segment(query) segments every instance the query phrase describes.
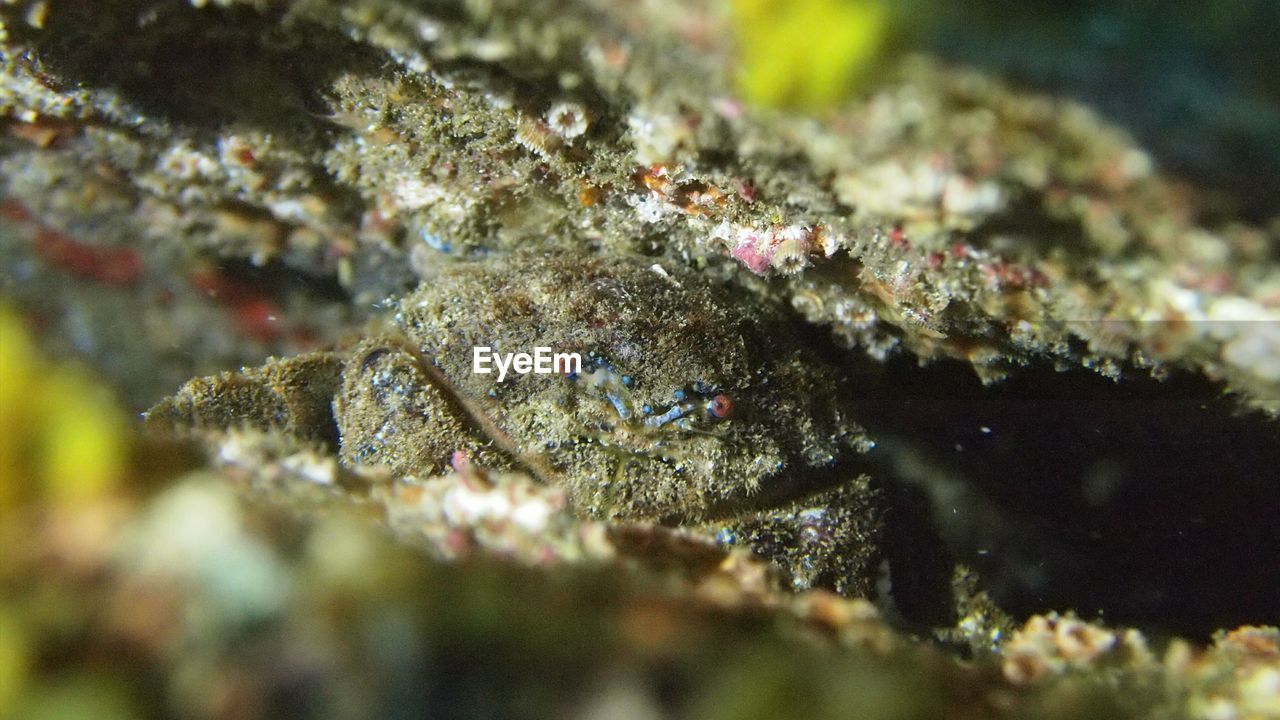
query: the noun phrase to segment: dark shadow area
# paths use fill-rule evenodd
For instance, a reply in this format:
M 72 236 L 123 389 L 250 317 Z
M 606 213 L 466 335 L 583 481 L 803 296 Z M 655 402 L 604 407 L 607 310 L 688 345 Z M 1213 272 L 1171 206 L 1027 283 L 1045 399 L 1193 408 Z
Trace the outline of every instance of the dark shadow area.
M 955 558 L 937 528 L 929 495 L 923 488 L 905 483 L 882 479 L 879 483 L 887 509 L 885 528 L 885 555 L 890 567 L 890 584 L 893 607 L 910 627 L 921 634 L 927 634 L 930 628 L 954 626 L 957 620 L 951 585 Z
M 895 588 L 908 614 L 938 614 L 939 557 L 918 558 L 932 531 L 943 538 L 954 559 L 975 568 L 998 603 L 1017 616 L 1052 610 L 1073 610 L 1086 617 L 1203 638 L 1219 627 L 1274 622 L 1280 611 L 1280 525 L 1274 521 L 1280 502 L 1280 424 L 1256 413 L 1247 413 L 1210 382 L 1183 374 L 1162 382 L 1135 373 L 1118 383 L 1089 372 L 1031 368 L 998 385 L 984 388 L 967 366 L 950 362 L 919 368 L 914 359 L 899 358 L 863 379 L 856 417 L 881 444 L 871 456 L 884 483 L 903 486 L 889 493 L 897 516 L 891 534 L 898 567 L 912 570 L 894 577 L 916 585 Z
M 1088 267 L 1087 261 L 1098 253 L 1097 248 L 1092 246 L 1080 222 L 1048 218 L 1036 197 L 1024 196 L 1015 198 L 1008 208 L 988 218 L 963 236 L 968 242 L 1002 256 L 1034 262 L 1047 257 L 1061 257 L 1082 267 Z
M 225 276 L 228 287 L 247 294 L 263 294 L 282 301 L 292 294 L 302 294 L 324 302 L 347 305 L 352 302 L 349 294 L 334 275 L 318 275 L 302 272 L 279 260 L 275 260 L 259 265 L 245 259 L 226 259 L 217 261 L 219 271 Z
M 259 13 L 245 7 L 196 9 L 185 3 L 106 2 L 100 1 L 70 3 L 51 15 L 49 31 L 34 37 L 42 59 L 55 76 L 93 87 L 117 89 L 147 112 L 198 127 L 214 129 L 234 121 L 296 137 L 301 133 L 315 136 L 325 129 L 318 115 L 327 111 L 318 94 L 343 70 L 376 69 L 383 63 L 367 49 L 325 28 L 316 27 L 307 32 L 283 33 L 278 15 Z

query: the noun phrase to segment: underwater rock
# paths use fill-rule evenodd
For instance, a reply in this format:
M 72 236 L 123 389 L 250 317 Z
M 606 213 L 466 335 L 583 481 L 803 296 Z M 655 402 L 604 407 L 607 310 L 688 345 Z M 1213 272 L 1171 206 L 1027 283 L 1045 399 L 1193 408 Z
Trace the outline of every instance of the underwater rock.
M 611 255 L 640 252 L 731 280 L 744 293 L 769 292 L 876 360 L 904 350 L 923 359 L 957 358 L 992 381 L 1039 357 L 1108 374 L 1189 369 L 1225 383 L 1253 406 L 1280 409 L 1279 339 L 1273 331 L 1280 280 L 1269 253 L 1279 226 L 1253 226 L 1217 215 L 1211 201 L 1166 176 L 1128 135 L 1076 102 L 1012 90 L 988 76 L 914 56 L 887 62 L 855 97 L 818 118 L 758 111 L 735 99 L 733 38 L 717 3 L 467 3 L 422 7 L 385 0 L 348 4 L 316 0 L 303 3 L 237 2 L 166 5 L 163 12 L 141 3 L 16 3 L 0 12 L 7 39 L 0 85 L 0 112 L 8 120 L 3 193 L 58 229 L 97 220 L 105 240 L 137 245 L 131 224 L 145 214 L 147 238 L 185 237 L 185 250 L 148 272 L 162 273 L 194 250 L 222 257 L 281 262 L 296 271 L 337 279 L 351 295 L 371 301 L 404 291 L 410 266 L 427 275 L 447 256 L 553 247 Z M 211 73 L 207 58 L 227 58 L 225 72 Z
M 1280 273 L 1274 261 L 1280 226 L 1246 224 L 1162 170 L 1124 131 L 1081 104 L 1013 88 L 985 74 L 924 57 L 890 57 L 847 98 L 810 117 L 751 107 L 738 96 L 737 69 L 769 58 L 770 43 L 739 47 L 721 2 L 298 0 L 11 0 L 0 10 L 0 291 L 42 328 L 54 352 L 90 358 L 142 408 L 185 379 L 243 365 L 249 369 L 192 380 L 148 413 L 151 427 L 192 431 L 205 444 L 216 481 L 238 483 L 254 512 L 274 503 L 303 518 L 321 496 L 371 515 L 401 542 L 442 560 L 507 559 L 538 567 L 559 627 L 578 629 L 575 661 L 599 655 L 618 633 L 599 631 L 601 590 L 646 652 L 672 638 L 696 648 L 674 684 L 695 708 L 732 716 L 736 700 L 763 714 L 816 715 L 1070 717 L 1280 717 L 1275 629 L 1238 629 L 1202 651 L 1173 640 L 1158 661 L 1139 634 L 1064 615 L 1034 615 L 1018 633 L 981 592 L 959 593 L 958 626 L 934 634 L 979 656 L 974 667 L 909 641 L 875 617 L 870 605 L 823 591 L 868 596 L 877 585 L 883 501 L 860 470 L 874 419 L 847 402 L 860 389 L 842 376 L 890 361 L 959 360 L 988 382 L 1046 363 L 1112 376 L 1190 370 L 1274 414 L 1280 406 Z M 521 592 L 500 614 L 442 655 L 477 685 L 445 690 L 469 701 L 491 695 L 493 673 L 559 692 L 600 671 L 564 662 L 563 633 L 508 666 L 479 655 L 493 637 L 546 637 L 545 613 L 520 626 Z M 477 345 L 510 354 L 542 346 L 584 354 L 578 373 L 497 377 L 472 372 Z M 678 621 L 709 606 L 773 650 L 761 657 L 752 641 L 728 647 Z M 574 572 L 618 557 L 664 570 L 641 580 L 619 573 L 573 585 Z M 404 595 L 447 592 L 474 569 L 460 564 L 435 584 L 406 572 Z M 320 613 L 300 588 L 280 628 L 348 606 L 341 593 Z M 182 679 L 237 665 L 165 650 Z M 494 594 L 481 584 L 438 605 L 483 614 Z M 358 662 L 310 672 L 359 686 Z M 819 628 L 836 648 L 774 642 Z M 927 557 L 932 534 L 897 537 Z M 716 545 L 716 533 L 773 563 Z M 655 603 L 651 588 L 675 585 L 678 596 Z M 877 663 L 849 657 L 848 648 L 872 648 Z M 403 636 L 394 620 L 366 637 Z M 851 352 L 827 352 L 826 333 Z M 392 323 L 364 324 L 391 307 Z M 291 645 L 280 656 L 311 657 Z

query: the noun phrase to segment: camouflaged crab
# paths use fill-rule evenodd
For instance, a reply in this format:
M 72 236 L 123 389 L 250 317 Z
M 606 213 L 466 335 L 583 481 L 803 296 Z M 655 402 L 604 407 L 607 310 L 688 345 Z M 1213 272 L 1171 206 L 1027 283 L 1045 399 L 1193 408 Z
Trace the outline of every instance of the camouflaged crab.
M 444 265 L 439 275 L 399 301 L 389 330 L 368 337 L 342 356 L 326 352 L 270 363 L 258 369 L 193 381 L 149 412 L 150 421 L 219 428 L 246 423 L 333 445 L 346 465 L 387 466 L 398 476 L 443 474 L 458 450 L 486 468 L 521 468 L 546 482 L 565 486 L 579 514 L 608 519 L 702 522 L 745 517 L 859 479 L 849 462 L 873 444 L 843 410 L 848 389 L 834 366 L 806 352 L 789 316 L 762 302 L 730 303 L 722 290 L 690 270 L 664 268 L 644 259 L 520 255 Z M 499 352 L 524 351 L 540 346 L 580 353 L 584 363 L 578 373 L 513 375 L 499 384 L 494 374 L 473 373 L 473 348 L 480 344 Z M 875 528 L 877 511 L 862 477 L 858 523 Z

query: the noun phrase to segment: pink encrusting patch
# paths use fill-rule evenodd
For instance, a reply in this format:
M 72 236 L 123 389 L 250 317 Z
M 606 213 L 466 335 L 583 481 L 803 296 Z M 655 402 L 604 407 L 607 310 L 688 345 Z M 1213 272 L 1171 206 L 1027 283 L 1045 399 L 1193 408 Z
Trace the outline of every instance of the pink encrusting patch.
M 770 246 L 768 254 L 763 254 L 758 250 L 755 236 L 748 236 L 741 241 L 731 249 L 731 256 L 741 262 L 755 274 L 763 274 L 770 264 L 772 246 Z

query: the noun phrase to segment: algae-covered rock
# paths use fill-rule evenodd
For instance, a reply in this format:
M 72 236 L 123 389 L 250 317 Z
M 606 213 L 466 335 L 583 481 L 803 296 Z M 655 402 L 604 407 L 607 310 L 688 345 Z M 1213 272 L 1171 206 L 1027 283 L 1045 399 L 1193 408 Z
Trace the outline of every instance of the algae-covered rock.
M 1013 539 L 1053 535 L 1028 508 L 1058 502 L 1093 548 L 1126 541 L 1089 524 L 1098 515 L 1149 537 L 1236 548 L 1274 547 L 1274 532 L 1216 497 L 1275 497 L 1204 478 L 1205 494 L 1174 494 L 1184 477 L 1131 494 L 1134 478 L 1168 479 L 1160 458 L 1080 453 L 1071 440 L 1109 426 L 1063 412 L 1080 429 L 1055 445 L 1028 442 L 1044 422 L 1033 406 L 1016 434 L 970 412 L 981 407 L 950 371 L 1064 389 L 1037 372 L 1085 368 L 1133 386 L 1134 374 L 1179 375 L 1274 414 L 1280 406 L 1280 225 L 1234 216 L 1230 204 L 1172 177 L 1125 131 L 1090 108 L 927 55 L 883 54 L 887 4 L 812 2 L 789 15 L 767 2 L 570 0 L 11 0 L 0 7 L 0 288 L 54 354 L 88 358 L 147 415 L 148 430 L 180 431 L 205 452 L 205 468 L 137 516 L 50 516 L 20 508 L 0 533 L 19 552 L 1 564 L 0 625 L 35 618 L 7 654 L 36 673 L 129 649 L 147 668 L 136 683 L 205 718 L 316 708 L 315 716 L 428 714 L 432 701 L 473 716 L 1280 717 L 1275 629 L 1224 631 L 1203 649 L 1045 608 L 1039 595 L 1019 628 L 973 576 L 923 576 L 953 562 L 938 535 L 966 538 L 1034 582 L 1077 558 L 1045 563 Z M 1000 459 L 1065 450 L 1093 463 L 1070 491 L 1006 471 Z M 102 618 L 68 601 L 73 628 L 46 632 L 43 604 L 9 597 L 34 582 L 44 599 L 104 592 Z M 1156 607 L 1183 588 L 1158 557 L 1113 592 Z M 542 349 L 552 354 L 547 374 L 478 361 Z M 1134 499 L 1163 494 L 1196 506 L 1133 517 Z M 114 522 L 136 526 L 111 562 L 99 539 Z M 946 649 L 911 640 L 866 600 L 873 597 L 893 623 L 945 640 Z M 1264 474 L 1267 454 L 1234 453 L 1242 475 Z M 370 524 L 387 531 L 410 555 L 365 537 Z M 127 705 L 129 692 L 113 680 L 101 696 Z M 808 104 L 809 115 L 750 104 Z M 64 697 L 92 696 L 73 674 Z M 865 27 L 822 27 L 860 15 Z M 1197 433 L 1191 412 L 1175 439 Z M 912 608 L 944 608 L 924 622 Z M 809 48 L 832 62 L 805 63 Z
M 279 262 L 294 271 L 330 277 L 367 302 L 405 289 L 410 266 L 427 276 L 446 257 L 537 247 L 651 255 L 731 279 L 746 292 L 768 291 L 874 359 L 905 350 L 923 359 L 960 358 L 991 380 L 1037 358 L 1118 375 L 1186 368 L 1223 382 L 1254 406 L 1277 407 L 1274 320 L 1279 279 L 1270 258 L 1276 228 L 1238 222 L 1168 177 L 1125 132 L 1071 101 L 1012 90 L 991 77 L 917 57 L 892 59 L 860 93 L 817 118 L 758 111 L 735 99 L 732 24 L 716 3 L 465 3 L 424 6 L 379 0 L 348 4 L 314 0 L 294 3 L 165 4 L 41 2 L 33 23 L 19 3 L 4 10 L 8 36 L 0 106 L 10 125 L 5 194 L 61 232 L 94 222 L 98 241 L 156 250 L 177 236 L 188 243 L 151 272 L 183 266 L 194 248 L 215 256 Z M 777 278 L 765 287 L 752 274 Z

